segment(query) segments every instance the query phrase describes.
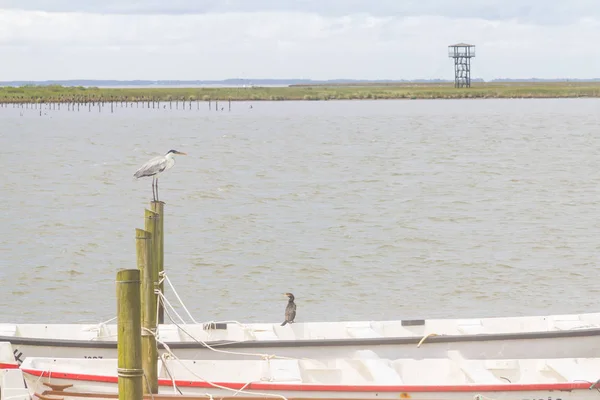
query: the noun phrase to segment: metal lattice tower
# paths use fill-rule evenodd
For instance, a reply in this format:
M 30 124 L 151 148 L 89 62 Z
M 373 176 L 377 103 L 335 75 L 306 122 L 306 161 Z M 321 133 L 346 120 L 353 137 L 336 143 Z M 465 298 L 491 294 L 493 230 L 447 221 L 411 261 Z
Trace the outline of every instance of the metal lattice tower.
M 450 58 L 454 58 L 455 82 L 455 87 L 458 88 L 471 86 L 471 72 L 470 59 L 475 56 L 475 45 L 472 45 L 464 43 L 460 43 L 448 46 L 448 55 Z

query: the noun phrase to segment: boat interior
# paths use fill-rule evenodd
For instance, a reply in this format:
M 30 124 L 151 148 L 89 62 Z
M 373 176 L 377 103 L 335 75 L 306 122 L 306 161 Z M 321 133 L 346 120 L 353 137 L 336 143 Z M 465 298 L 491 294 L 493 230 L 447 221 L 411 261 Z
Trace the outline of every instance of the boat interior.
M 217 360 L 179 360 L 171 359 L 159 362 L 159 378 L 170 381 L 172 378 L 181 382 L 205 381 L 227 383 L 267 382 L 273 384 L 374 385 L 464 385 L 470 384 L 489 385 L 576 382 L 587 381 L 591 384 L 598 379 L 597 372 L 600 368 L 600 358 L 473 360 L 464 359 L 459 352 L 449 350 L 447 359 L 404 359 L 392 360 L 380 358 L 370 350 L 365 350 L 354 358 L 336 358 L 316 360 L 308 359 Z M 83 359 L 28 358 L 22 366 L 25 371 L 32 369 L 52 372 L 106 376 L 116 375 L 116 359 L 95 360 Z

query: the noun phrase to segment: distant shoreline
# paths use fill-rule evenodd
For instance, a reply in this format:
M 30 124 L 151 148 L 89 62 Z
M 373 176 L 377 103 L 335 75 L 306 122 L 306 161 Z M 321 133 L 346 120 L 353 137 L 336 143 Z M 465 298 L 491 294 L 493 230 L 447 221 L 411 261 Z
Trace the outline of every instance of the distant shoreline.
M 40 86 L 10 86 L 0 87 L 0 103 L 74 102 L 92 102 L 187 101 L 230 101 L 348 100 L 377 99 L 471 99 L 494 98 L 561 98 L 600 97 L 600 82 L 570 82 L 540 82 L 472 83 L 472 88 L 454 88 L 452 83 L 349 83 L 315 85 L 298 84 L 286 86 L 258 86 L 246 87 L 240 86 L 216 87 L 92 87 L 50 85 Z

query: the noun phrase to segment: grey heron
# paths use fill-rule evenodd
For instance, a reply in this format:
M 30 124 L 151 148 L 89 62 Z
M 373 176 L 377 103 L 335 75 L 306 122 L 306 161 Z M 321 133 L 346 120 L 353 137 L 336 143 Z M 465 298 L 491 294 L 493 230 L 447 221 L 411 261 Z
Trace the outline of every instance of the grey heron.
M 186 153 L 175 150 L 170 150 L 163 156 L 159 156 L 151 159 L 141 166 L 134 174 L 135 178 L 147 177 L 152 176 L 153 201 L 158 201 L 158 179 L 157 175 L 171 168 L 175 165 L 174 155 L 187 155 Z

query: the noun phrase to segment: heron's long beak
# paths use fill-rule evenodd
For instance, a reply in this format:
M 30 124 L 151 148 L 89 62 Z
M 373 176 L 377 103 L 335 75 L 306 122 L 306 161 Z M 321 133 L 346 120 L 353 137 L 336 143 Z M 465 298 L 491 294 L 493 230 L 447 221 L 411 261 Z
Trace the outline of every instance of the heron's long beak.
M 187 155 L 187 153 L 181 152 L 178 151 L 177 154 L 180 155 Z

